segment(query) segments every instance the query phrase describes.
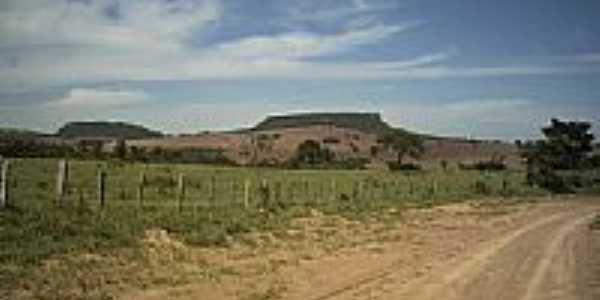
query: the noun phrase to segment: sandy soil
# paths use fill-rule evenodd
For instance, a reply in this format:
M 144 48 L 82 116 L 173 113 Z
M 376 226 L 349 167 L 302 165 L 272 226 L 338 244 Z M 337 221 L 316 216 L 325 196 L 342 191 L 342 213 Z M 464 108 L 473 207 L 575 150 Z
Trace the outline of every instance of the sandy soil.
M 394 224 L 348 222 L 347 220 L 317 215 L 297 221 L 294 228 L 282 236 L 256 239 L 266 242 L 252 247 L 239 245 L 217 251 L 208 249 L 203 254 L 211 264 L 227 267 L 233 273 L 213 282 L 202 282 L 175 288 L 162 288 L 126 293 L 121 299 L 305 299 L 309 300 L 346 299 L 517 299 L 525 300 L 546 299 L 600 299 L 600 230 L 591 230 L 588 225 L 593 217 L 600 212 L 600 201 L 593 199 L 555 199 L 536 203 L 482 205 L 478 202 L 405 212 Z

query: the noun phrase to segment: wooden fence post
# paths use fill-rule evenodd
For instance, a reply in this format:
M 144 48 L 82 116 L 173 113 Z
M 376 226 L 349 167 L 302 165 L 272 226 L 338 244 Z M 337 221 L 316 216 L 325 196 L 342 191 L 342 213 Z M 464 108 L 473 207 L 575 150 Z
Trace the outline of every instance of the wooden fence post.
M 337 198 L 337 191 L 336 182 L 335 178 L 332 178 L 331 183 L 331 201 L 335 201 Z
M 273 185 L 273 198 L 275 202 L 275 203 L 279 203 L 281 201 L 282 197 L 282 185 L 280 181 L 276 181 Z
M 358 202 L 361 196 L 361 183 L 360 178 L 359 180 L 354 182 L 353 184 L 352 199 L 354 202 Z
M 144 172 L 141 172 L 140 177 L 137 194 L 139 208 L 143 208 L 144 196 L 144 190 L 146 183 L 146 177 Z
M 259 190 L 260 191 L 261 201 L 261 207 L 264 209 L 268 208 L 268 207 L 270 203 L 270 191 L 269 186 L 266 179 L 262 179 Z
M 0 209 L 2 209 L 8 206 L 9 205 L 10 197 L 9 187 L 10 165 L 10 161 L 8 160 L 3 160 L 2 162 L 1 160 L 2 168 L 0 176 Z
M 79 202 L 79 206 L 80 210 L 83 210 L 85 206 L 85 202 L 84 193 L 83 189 L 80 188 L 76 191 L 78 192 Z
M 304 199 L 303 199 L 305 203 L 309 200 L 311 196 L 310 193 L 310 185 L 308 181 L 304 176 L 302 179 L 302 188 L 303 190 L 302 195 Z
M 249 208 L 250 187 L 250 181 L 249 179 L 245 179 L 244 186 L 244 208 L 247 209 Z
M 63 202 L 65 193 L 66 193 L 69 174 L 68 173 L 68 162 L 65 160 L 60 160 L 59 162 L 57 174 L 56 189 L 56 204 L 60 206 Z
M 183 173 L 180 173 L 178 177 L 178 211 L 181 212 L 182 210 L 183 202 L 185 199 L 185 178 Z
M 209 192 L 209 206 L 213 206 L 216 199 L 216 179 L 214 175 L 212 175 L 210 179 Z
M 97 193 L 99 204 L 100 202 L 100 207 L 104 209 L 106 200 L 105 198 L 106 178 L 106 173 L 104 170 L 100 169 L 98 171 L 98 195 Z

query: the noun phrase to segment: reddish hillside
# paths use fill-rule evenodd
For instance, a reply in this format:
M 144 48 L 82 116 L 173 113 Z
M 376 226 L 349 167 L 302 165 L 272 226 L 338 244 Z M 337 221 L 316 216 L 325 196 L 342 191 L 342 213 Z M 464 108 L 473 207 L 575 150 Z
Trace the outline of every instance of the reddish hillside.
M 299 144 L 307 140 L 314 140 L 326 146 L 335 153 L 336 158 L 342 160 L 350 158 L 367 158 L 376 166 L 387 160 L 394 160 L 396 155 L 377 142 L 378 135 L 374 133 L 369 133 L 359 130 L 326 125 L 312 126 L 261 131 L 257 130 L 238 133 L 212 133 L 194 136 L 174 137 L 168 137 L 128 141 L 128 145 L 134 145 L 148 148 L 159 147 L 166 149 L 204 148 L 211 149 L 222 149 L 228 158 L 242 165 L 262 163 L 282 163 L 292 158 Z M 486 160 L 496 157 L 502 156 L 515 165 L 518 161 L 517 149 L 513 145 L 504 143 L 476 142 L 452 139 L 433 139 L 425 141 L 425 152 L 419 161 L 428 165 L 432 165 L 442 160 L 450 162 L 460 162 Z

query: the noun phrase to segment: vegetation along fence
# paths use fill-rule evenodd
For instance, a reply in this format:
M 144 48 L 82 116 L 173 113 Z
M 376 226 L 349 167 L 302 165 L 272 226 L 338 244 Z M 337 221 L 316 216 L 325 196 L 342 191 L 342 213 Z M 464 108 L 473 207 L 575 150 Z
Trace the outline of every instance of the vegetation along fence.
M 191 213 L 229 208 L 252 210 L 270 210 L 293 206 L 327 208 L 344 206 L 358 209 L 362 207 L 417 206 L 461 200 L 478 196 L 504 196 L 531 193 L 532 189 L 524 184 L 524 173 L 514 171 L 489 172 L 456 170 L 389 172 L 385 171 L 286 170 L 247 168 L 223 168 L 194 165 L 153 165 L 110 162 L 74 161 L 39 159 L 4 160 L 2 166 L 0 192 L 0 206 L 28 207 L 63 206 L 75 206 L 98 210 L 111 208 L 124 209 L 137 209 L 141 211 L 166 210 L 182 213 Z

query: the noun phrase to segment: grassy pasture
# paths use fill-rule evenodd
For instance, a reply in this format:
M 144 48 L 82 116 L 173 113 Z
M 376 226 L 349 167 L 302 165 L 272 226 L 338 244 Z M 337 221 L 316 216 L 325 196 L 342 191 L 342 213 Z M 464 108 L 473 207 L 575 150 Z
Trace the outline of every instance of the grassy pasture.
M 82 203 L 87 207 L 97 207 L 97 174 L 99 167 L 106 171 L 106 202 L 108 207 L 123 207 L 129 209 L 176 209 L 181 206 L 182 213 L 217 210 L 224 207 L 244 206 L 246 180 L 249 185 L 248 198 L 251 208 L 268 208 L 263 206 L 275 203 L 286 206 L 306 206 L 325 210 L 347 203 L 360 206 L 418 206 L 457 201 L 484 196 L 517 196 L 536 192 L 524 184 L 524 173 L 514 171 L 492 172 L 450 170 L 446 172 L 438 171 L 387 172 L 383 171 L 290 170 L 216 167 L 192 165 L 157 164 L 153 165 L 113 163 L 86 161 L 70 161 L 68 191 L 64 201 L 65 205 L 78 205 Z M 53 203 L 56 197 L 56 176 L 58 164 L 56 160 L 30 159 L 13 161 L 11 171 L 13 204 L 18 207 L 43 207 Z M 178 177 L 181 173 L 185 178 L 185 196 L 179 202 Z M 139 203 L 138 192 L 142 172 L 145 178 L 143 203 Z M 267 184 L 268 196 L 261 187 L 262 182 Z
M 87 161 L 71 161 L 67 192 L 60 207 L 55 206 L 58 161 L 45 159 L 26 159 L 12 161 L 10 186 L 12 206 L 0 214 L 0 291 L 8 291 L 31 284 L 40 263 L 49 258 L 72 253 L 106 253 L 119 248 L 134 252 L 129 259 L 141 259 L 135 252 L 136 246 L 147 229 L 163 229 L 191 245 L 208 246 L 223 246 L 242 234 L 255 231 L 278 231 L 286 228 L 292 218 L 306 215 L 314 210 L 333 215 L 341 215 L 351 219 L 372 218 L 400 218 L 403 210 L 410 207 L 427 207 L 475 198 L 524 196 L 543 192 L 524 185 L 524 173 L 509 171 L 487 173 L 476 171 L 426 171 L 404 172 L 315 170 L 305 171 L 164 164 L 150 165 Z M 106 171 L 106 206 L 101 210 L 97 198 L 97 175 L 99 167 Z M 179 195 L 178 182 L 179 173 L 185 176 L 185 197 Z M 138 198 L 141 173 L 145 173 L 144 197 L 141 203 Z M 245 186 L 248 186 L 248 207 L 245 206 Z M 39 299 L 55 299 L 41 295 Z M 51 290 L 60 290 L 61 286 L 55 286 Z

